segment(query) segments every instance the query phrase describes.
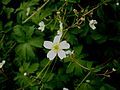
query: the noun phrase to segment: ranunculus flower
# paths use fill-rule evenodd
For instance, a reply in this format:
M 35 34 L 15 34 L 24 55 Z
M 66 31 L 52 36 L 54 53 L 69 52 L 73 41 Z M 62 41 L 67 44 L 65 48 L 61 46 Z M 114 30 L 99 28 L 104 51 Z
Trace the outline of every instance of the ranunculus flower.
M 64 41 L 60 42 L 61 35 L 56 35 L 54 38 L 53 42 L 49 41 L 44 41 L 44 47 L 48 49 L 50 49 L 50 50 L 47 54 L 47 58 L 49 58 L 49 60 L 52 60 L 58 55 L 59 58 L 62 59 L 66 57 L 66 51 L 65 53 L 64 49 L 69 49 L 70 47 L 69 43 L 66 42 L 68 41 Z

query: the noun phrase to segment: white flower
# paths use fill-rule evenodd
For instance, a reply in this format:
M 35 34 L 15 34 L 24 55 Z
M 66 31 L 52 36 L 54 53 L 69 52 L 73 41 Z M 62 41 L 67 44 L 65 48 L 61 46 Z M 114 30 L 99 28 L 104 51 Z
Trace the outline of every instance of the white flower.
M 40 31 L 43 32 L 45 27 L 45 25 L 43 21 L 42 20 L 39 24 L 38 30 L 42 30 Z
M 5 63 L 5 60 L 3 60 L 0 64 L 0 68 L 2 68 Z
M 63 88 L 63 90 L 70 90 L 67 88 Z
M 97 21 L 95 20 L 91 20 L 89 21 L 89 25 L 94 31 L 96 29 L 95 24 L 97 24 Z
M 30 12 L 30 7 L 28 7 L 26 11 L 27 11 L 26 16 L 28 16 Z
M 57 35 L 56 37 L 55 35 L 53 42 L 49 41 L 44 41 L 44 47 L 48 49 L 52 49 L 47 53 L 47 58 L 49 58 L 49 60 L 53 60 L 54 59 L 57 54 L 59 58 L 62 59 L 66 57 L 66 54 L 64 50 L 62 49 L 69 49 L 70 47 L 69 43 L 66 42 L 68 41 L 64 41 L 60 42 L 61 35 Z

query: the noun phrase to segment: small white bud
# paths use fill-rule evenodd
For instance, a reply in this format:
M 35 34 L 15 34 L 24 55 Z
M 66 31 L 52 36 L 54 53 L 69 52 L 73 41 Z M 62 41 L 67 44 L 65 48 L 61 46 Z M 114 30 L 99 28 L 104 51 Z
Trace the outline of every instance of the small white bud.
M 111 68 L 113 69 L 111 70 L 115 72 L 117 70 L 115 68 Z
M 86 80 L 87 83 L 91 82 L 89 81 L 91 80 Z
M 119 6 L 119 2 L 117 2 L 116 5 Z
M 0 64 L 0 68 L 2 68 L 5 63 L 5 60 L 3 60 Z
M 28 7 L 26 11 L 27 11 L 26 16 L 28 16 L 30 12 L 30 7 Z
M 25 76 L 28 74 L 25 72 L 24 75 Z
M 67 88 L 63 88 L 63 90 L 70 90 Z
M 59 16 L 60 12 L 59 11 L 56 12 Z

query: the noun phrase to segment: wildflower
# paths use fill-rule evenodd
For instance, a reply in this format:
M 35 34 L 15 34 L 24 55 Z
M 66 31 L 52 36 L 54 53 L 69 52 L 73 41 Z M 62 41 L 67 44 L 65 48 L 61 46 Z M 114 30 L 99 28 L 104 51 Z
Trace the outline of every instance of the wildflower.
M 43 21 L 42 20 L 39 24 L 38 30 L 42 30 L 40 31 L 43 32 L 45 27 L 45 25 Z
M 26 16 L 28 16 L 30 12 L 30 7 L 28 7 L 26 11 L 27 11 Z
M 63 90 L 70 90 L 67 88 L 63 88 Z
M 96 29 L 95 24 L 97 24 L 97 21 L 95 20 L 91 20 L 89 21 L 89 25 L 94 31 Z
M 69 49 L 70 47 L 69 43 L 66 42 L 68 41 L 64 41 L 60 42 L 61 35 L 57 35 L 56 37 L 55 35 L 53 42 L 49 41 L 44 41 L 44 45 L 43 46 L 48 49 L 52 49 L 47 53 L 47 58 L 49 58 L 49 60 L 53 60 L 58 53 L 58 57 L 61 59 L 62 59 L 66 57 L 66 53 L 65 52 L 63 49 Z
M 5 63 L 5 60 L 3 60 L 0 64 L 0 68 L 2 68 Z

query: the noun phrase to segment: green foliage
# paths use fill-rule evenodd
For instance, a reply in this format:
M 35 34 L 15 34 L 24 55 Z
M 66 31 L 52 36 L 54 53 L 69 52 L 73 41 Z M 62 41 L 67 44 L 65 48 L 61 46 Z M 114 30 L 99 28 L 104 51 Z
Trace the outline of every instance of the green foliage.
M 6 90 L 10 89 L 15 90 L 62 90 L 63 88 L 67 88 L 70 90 L 119 90 L 120 60 L 120 9 L 119 0 L 57 0 L 10 0 L 0 0 L 0 68 L 0 90 Z M 50 56 L 53 57 L 53 53 L 51 56 L 49 50 L 51 50 L 57 53 L 54 60 L 49 60 Z M 56 35 L 61 35 L 60 42 L 56 43 L 53 42 Z M 62 59 L 59 57 L 66 56 L 62 54 L 64 53 L 60 53 L 61 47 L 65 47 L 63 50 L 67 56 Z M 63 41 L 66 42 L 70 45 L 70 49 L 66 49 L 67 45 L 59 43 Z M 55 44 L 47 45 L 43 41 L 50 41 Z M 93 22 L 92 24 L 89 22 L 96 20 L 97 23 Z M 1 63 L 5 60 L 5 64 Z M 57 46 L 58 50 L 54 47 Z M 42 24 L 39 23 L 42 22 Z M 49 47 L 49 49 L 46 48 Z

